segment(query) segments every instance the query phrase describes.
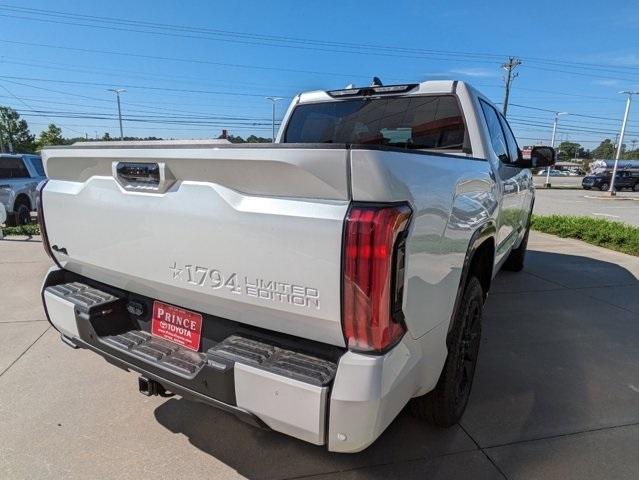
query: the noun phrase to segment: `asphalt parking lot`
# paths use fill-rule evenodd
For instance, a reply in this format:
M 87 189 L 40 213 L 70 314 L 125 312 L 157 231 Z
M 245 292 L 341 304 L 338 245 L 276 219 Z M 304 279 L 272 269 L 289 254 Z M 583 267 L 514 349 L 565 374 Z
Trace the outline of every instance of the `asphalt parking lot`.
M 594 190 L 585 190 L 549 189 L 537 188 L 534 213 L 542 215 L 556 214 L 571 215 L 584 215 L 598 218 L 624 222 L 639 226 L 639 193 L 626 191 L 618 192 L 614 198 L 607 193 Z
M 178 398 L 143 397 L 137 392 L 136 375 L 116 369 L 94 354 L 65 347 L 45 320 L 39 297 L 40 282 L 49 263 L 38 241 L 0 240 L 0 479 L 108 479 L 173 478 L 260 479 L 275 478 L 368 479 L 397 478 L 462 479 L 635 479 L 639 477 L 639 349 L 639 259 L 574 241 L 532 233 L 526 270 L 517 274 L 499 273 L 487 304 L 480 361 L 469 407 L 460 425 L 440 431 L 402 414 L 373 446 L 358 455 L 339 455 L 276 433 L 257 430 L 220 411 Z

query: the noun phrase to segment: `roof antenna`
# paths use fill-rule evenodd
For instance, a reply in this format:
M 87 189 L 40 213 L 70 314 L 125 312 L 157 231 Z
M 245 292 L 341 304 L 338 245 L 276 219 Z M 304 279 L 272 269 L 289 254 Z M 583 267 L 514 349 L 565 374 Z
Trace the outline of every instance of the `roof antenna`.
M 383 86 L 383 84 L 381 80 L 378 77 L 374 76 L 372 82 L 371 87 L 378 87 Z

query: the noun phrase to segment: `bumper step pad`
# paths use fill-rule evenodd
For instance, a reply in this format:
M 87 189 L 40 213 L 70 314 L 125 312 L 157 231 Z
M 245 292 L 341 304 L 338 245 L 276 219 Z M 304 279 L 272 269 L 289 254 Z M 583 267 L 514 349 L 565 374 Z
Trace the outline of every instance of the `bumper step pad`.
M 208 355 L 251 365 L 281 375 L 318 386 L 328 385 L 334 378 L 337 368 L 335 363 L 308 355 L 284 349 L 255 340 L 233 335 L 207 351 Z
M 130 331 L 123 334 L 99 338 L 102 342 L 114 348 L 181 375 L 192 377 L 204 366 L 206 358 L 204 354 L 192 351 L 171 342 L 155 337 L 144 331 Z
M 63 284 L 52 286 L 48 286 L 45 290 L 74 304 L 77 310 L 86 313 L 90 313 L 97 310 L 103 310 L 108 309 L 118 302 L 119 298 L 107 293 L 91 287 L 85 284 L 76 282 Z

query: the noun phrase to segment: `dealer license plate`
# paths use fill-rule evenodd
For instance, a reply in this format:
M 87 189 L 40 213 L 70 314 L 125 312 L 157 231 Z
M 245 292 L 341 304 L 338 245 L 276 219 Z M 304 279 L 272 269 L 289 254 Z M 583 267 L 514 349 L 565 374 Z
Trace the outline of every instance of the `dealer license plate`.
M 160 337 L 173 342 L 191 350 L 198 351 L 200 346 L 202 323 L 202 315 L 188 310 L 183 309 L 155 300 L 153 305 L 152 326 L 151 333 L 155 336 Z

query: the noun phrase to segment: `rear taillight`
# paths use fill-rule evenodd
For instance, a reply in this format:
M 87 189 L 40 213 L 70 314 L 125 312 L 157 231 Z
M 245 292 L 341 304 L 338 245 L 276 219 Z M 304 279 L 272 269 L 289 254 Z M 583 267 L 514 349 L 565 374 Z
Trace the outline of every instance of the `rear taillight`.
M 48 256 L 60 267 L 60 265 L 54 255 L 51 249 L 47 233 L 44 219 L 43 200 L 43 190 L 49 180 L 43 180 L 38 184 L 37 189 L 37 216 L 43 247 Z
M 396 205 L 386 206 L 359 204 L 352 204 L 346 218 L 344 243 L 343 298 L 342 324 L 345 337 L 349 348 L 360 351 L 381 352 L 393 346 L 405 333 L 401 305 L 404 280 L 405 241 L 411 210 L 407 205 Z

